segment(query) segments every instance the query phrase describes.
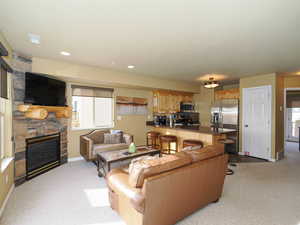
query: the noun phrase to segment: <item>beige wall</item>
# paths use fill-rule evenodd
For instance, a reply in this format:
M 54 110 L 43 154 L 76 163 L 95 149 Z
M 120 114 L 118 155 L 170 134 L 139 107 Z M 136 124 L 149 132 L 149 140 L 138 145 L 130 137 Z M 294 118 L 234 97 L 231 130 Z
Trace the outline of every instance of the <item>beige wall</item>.
M 195 82 L 191 82 L 177 81 L 161 79 L 156 77 L 146 76 L 139 74 L 133 74 L 104 69 L 98 67 L 88 66 L 66 62 L 39 58 L 34 57 L 32 65 L 32 71 L 38 73 L 42 73 L 51 75 L 56 76 L 67 81 L 80 83 L 83 82 L 87 84 L 98 85 L 106 85 L 118 87 L 140 88 L 147 89 L 166 89 L 190 92 L 199 92 L 199 85 Z
M 240 134 L 240 151 L 242 151 L 242 138 L 243 132 L 242 134 L 243 129 L 242 124 L 243 118 L 242 116 L 243 110 L 242 106 L 243 102 L 243 88 L 247 88 L 260 86 L 271 85 L 272 87 L 272 158 L 276 159 L 275 158 L 276 154 L 276 97 L 277 89 L 276 91 L 277 79 L 277 75 L 274 73 L 270 74 L 247 77 L 240 79 Z
M 203 87 L 205 86 L 200 86 L 200 93 L 194 95 L 194 100 L 193 98 L 196 108 L 196 109 L 200 114 L 200 121 L 202 126 L 210 126 L 210 111 L 211 107 L 214 102 L 214 90 L 212 89 L 208 89 Z
M 285 125 L 284 116 L 284 76 L 277 74 L 276 79 L 276 128 L 275 141 L 276 149 L 276 154 L 278 154 L 277 159 L 281 159 L 283 157 L 284 147 L 285 146 L 284 141 L 285 143 L 284 134 L 284 123 Z
M 14 164 L 15 163 L 11 162 L 6 169 L 2 172 L 0 172 L 0 209 L 5 199 L 6 198 L 9 191 L 13 184 L 14 180 Z M 8 182 L 6 184 L 6 176 L 8 180 L 7 180 Z
M 14 177 L 14 164 L 12 160 L 3 172 L 0 168 L 0 207 L 2 206 L 3 202 L 7 195 L 7 194 L 13 183 Z M 12 144 L 10 139 L 11 135 L 8 134 L 11 134 L 11 117 L 7 118 L 6 116 L 6 121 L 5 134 L 6 132 L 5 140 L 5 151 L 9 154 L 11 154 L 12 148 Z M 8 43 L 5 39 L 1 32 L 0 33 L 0 42 L 6 47 L 9 52 L 9 57 L 5 57 L 5 60 L 10 64 L 11 60 L 12 49 Z M 7 100 L 6 105 L 6 109 L 7 113 L 11 113 L 11 102 Z M 0 162 L 1 165 L 4 162 Z M 7 180 L 9 182 L 6 182 L 6 178 Z
M 148 100 L 148 115 L 131 115 L 119 116 L 121 120 L 117 120 L 116 110 L 115 113 L 115 118 L 116 120 L 115 129 L 120 129 L 124 131 L 134 135 L 134 142 L 138 145 L 144 145 L 146 140 L 145 135 L 147 131 L 146 122 L 148 120 L 152 120 L 152 91 L 143 90 L 139 90 L 123 88 L 117 88 L 115 91 L 115 96 L 123 96 L 136 97 L 147 98 Z

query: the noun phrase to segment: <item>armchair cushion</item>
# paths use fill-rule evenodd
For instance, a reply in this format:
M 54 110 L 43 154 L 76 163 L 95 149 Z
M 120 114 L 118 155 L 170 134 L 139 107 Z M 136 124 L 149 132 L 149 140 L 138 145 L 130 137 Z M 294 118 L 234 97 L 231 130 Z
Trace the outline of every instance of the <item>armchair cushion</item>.
M 117 144 L 94 144 L 93 147 L 93 154 L 95 155 L 96 153 L 105 152 L 103 151 L 119 150 L 128 148 L 128 145 L 124 143 L 121 143 Z

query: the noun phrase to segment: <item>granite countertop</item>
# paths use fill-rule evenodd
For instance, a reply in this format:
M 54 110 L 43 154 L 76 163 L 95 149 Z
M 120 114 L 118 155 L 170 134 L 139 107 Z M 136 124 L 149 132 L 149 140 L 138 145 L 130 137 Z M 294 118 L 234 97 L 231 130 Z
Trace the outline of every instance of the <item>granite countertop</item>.
M 200 133 L 210 134 L 214 135 L 230 133 L 234 132 L 238 132 L 237 131 L 236 129 L 231 129 L 221 128 L 215 129 L 211 127 L 198 126 L 192 125 L 194 126 L 174 126 L 172 127 L 168 126 L 164 126 L 148 125 L 150 124 L 146 125 L 149 126 L 161 128 L 172 129 L 188 131 Z

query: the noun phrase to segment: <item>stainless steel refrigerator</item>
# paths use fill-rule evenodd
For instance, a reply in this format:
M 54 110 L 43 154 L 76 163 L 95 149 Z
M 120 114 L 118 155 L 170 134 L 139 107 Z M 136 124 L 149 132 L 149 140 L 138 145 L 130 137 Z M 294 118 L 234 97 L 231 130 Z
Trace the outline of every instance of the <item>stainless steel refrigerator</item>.
M 224 100 L 215 101 L 215 102 L 211 109 L 211 125 L 215 127 L 233 129 L 238 129 L 239 117 L 239 101 L 236 99 L 226 99 Z
M 211 126 L 215 128 L 215 129 L 222 128 L 231 129 L 235 129 L 237 132 L 232 133 L 227 135 L 227 139 L 230 139 L 234 141 L 234 143 L 229 145 L 224 146 L 227 153 L 238 154 L 239 136 L 239 101 L 236 99 L 226 99 L 224 100 L 220 100 L 215 102 L 211 109 Z

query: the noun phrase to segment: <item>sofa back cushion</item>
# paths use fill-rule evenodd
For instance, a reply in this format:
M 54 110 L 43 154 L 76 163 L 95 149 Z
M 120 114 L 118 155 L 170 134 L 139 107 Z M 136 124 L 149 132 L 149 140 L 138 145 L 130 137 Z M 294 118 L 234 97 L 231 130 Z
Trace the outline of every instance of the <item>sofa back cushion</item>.
M 94 144 L 103 144 L 104 140 L 104 135 L 105 133 L 109 133 L 109 130 L 96 130 L 87 135 L 88 138 L 92 139 Z
M 155 175 L 181 167 L 189 164 L 193 161 L 192 160 L 190 156 L 183 152 L 179 152 L 179 153 L 171 155 L 168 155 L 157 159 L 141 160 L 135 162 L 129 167 L 131 168 L 129 174 L 129 184 L 133 187 L 137 188 L 141 188 L 143 186 L 144 180 L 148 177 Z
M 191 150 L 183 151 L 187 154 L 191 156 L 193 162 L 197 162 L 211 158 L 216 157 L 216 156 L 224 154 L 224 144 L 217 144 L 215 145 L 210 145 L 200 149 L 196 150 Z
M 123 134 L 121 133 L 117 133 L 113 134 L 109 133 L 104 133 L 104 144 L 118 144 L 122 143 L 123 138 Z

